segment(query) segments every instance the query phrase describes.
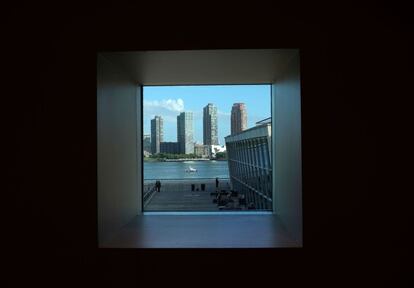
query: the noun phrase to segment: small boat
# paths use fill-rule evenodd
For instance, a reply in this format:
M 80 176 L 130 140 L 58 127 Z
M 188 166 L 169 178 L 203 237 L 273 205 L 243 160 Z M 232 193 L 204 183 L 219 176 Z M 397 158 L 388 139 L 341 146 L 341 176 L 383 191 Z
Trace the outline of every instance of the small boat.
M 190 166 L 189 167 L 189 168 L 184 171 L 189 172 L 197 172 L 197 169 L 193 168 Z

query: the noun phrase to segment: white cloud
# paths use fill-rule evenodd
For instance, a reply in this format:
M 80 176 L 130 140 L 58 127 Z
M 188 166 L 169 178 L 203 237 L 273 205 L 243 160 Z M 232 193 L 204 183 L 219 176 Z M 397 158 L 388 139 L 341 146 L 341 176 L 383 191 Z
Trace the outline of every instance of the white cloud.
M 148 100 L 144 100 L 143 104 L 144 104 L 144 119 L 150 119 L 155 118 L 153 117 L 157 115 L 162 117 L 165 122 L 169 122 L 174 123 L 176 122 L 176 118 L 179 113 L 184 111 L 185 106 L 184 105 L 184 101 L 180 98 L 176 99 L 172 99 L 152 100 L 153 101 Z
M 177 112 L 181 112 L 184 111 L 184 101 L 180 98 L 178 99 L 164 99 L 159 101 L 157 100 L 150 101 L 146 100 L 144 100 L 144 108 L 150 110 L 161 109 L 161 111 L 164 109 L 171 111 Z

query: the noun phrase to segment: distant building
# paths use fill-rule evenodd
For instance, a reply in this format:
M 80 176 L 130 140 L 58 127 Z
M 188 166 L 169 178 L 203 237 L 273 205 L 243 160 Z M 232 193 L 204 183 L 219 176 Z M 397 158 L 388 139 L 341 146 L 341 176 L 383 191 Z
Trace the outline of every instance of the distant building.
M 160 153 L 160 142 L 163 142 L 163 120 L 161 116 L 155 116 L 155 118 L 151 120 L 151 150 L 152 154 L 155 154 Z
M 231 135 L 233 135 L 243 131 L 247 129 L 247 112 L 246 107 L 244 103 L 234 103 L 232 107 L 231 114 Z
M 226 152 L 226 146 L 214 145 L 209 145 L 209 156 L 210 158 L 214 158 L 216 157 L 216 153 L 219 152 Z
M 161 142 L 160 145 L 160 153 L 178 154 L 180 153 L 179 151 L 179 147 L 178 142 Z
M 211 103 L 208 104 L 208 105 L 203 108 L 203 144 L 206 145 L 218 145 L 218 130 L 217 111 L 217 107 L 215 106 Z
M 269 117 L 267 118 L 266 118 L 257 122 L 256 121 L 256 125 L 268 124 L 269 122 L 271 125 L 271 119 L 273 118 Z
M 143 151 L 150 153 L 151 153 L 151 135 L 147 134 L 148 135 L 143 135 Z
M 272 210 L 272 159 L 271 154 L 271 121 L 264 121 L 263 124 L 258 125 L 237 134 L 225 137 L 230 179 L 233 190 L 245 195 L 248 204 L 251 204 L 257 210 Z
M 193 113 L 191 112 L 182 112 L 177 117 L 177 139 L 180 153 L 185 154 L 190 154 L 194 153 L 193 130 Z
M 204 158 L 208 158 L 210 154 L 210 147 L 209 145 L 195 144 L 194 147 L 194 154 L 195 154 Z

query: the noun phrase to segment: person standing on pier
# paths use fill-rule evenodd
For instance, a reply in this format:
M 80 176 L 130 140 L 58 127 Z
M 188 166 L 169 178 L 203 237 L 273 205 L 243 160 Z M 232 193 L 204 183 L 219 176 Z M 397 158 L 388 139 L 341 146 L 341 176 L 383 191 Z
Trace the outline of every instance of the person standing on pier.
M 218 189 L 219 183 L 218 177 L 216 177 L 216 191 Z
M 157 180 L 155 185 L 156 187 L 157 192 L 160 192 L 161 184 L 159 180 Z

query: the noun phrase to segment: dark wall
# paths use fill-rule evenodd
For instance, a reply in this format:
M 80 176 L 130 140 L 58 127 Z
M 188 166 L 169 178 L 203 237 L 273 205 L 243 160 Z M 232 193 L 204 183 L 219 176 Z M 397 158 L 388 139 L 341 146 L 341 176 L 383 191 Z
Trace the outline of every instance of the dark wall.
M 358 278 L 364 283 L 398 281 L 401 270 L 399 253 L 387 248 L 400 238 L 390 217 L 384 217 L 384 195 L 376 175 L 382 152 L 378 146 L 386 129 L 390 131 L 383 116 L 385 96 L 400 97 L 406 93 L 408 45 L 408 20 L 404 7 L 377 5 L 331 7 L 327 6 L 239 6 L 235 7 L 211 6 L 202 8 L 153 6 L 141 4 L 137 7 L 94 6 L 74 7 L 55 7 L 37 3 L 24 7 L 11 7 L 7 12 L 4 52 L 7 94 L 6 126 L 10 127 L 12 159 L 6 186 L 15 200 L 10 208 L 12 246 L 9 261 L 14 283 L 42 281 L 46 284 L 91 284 L 120 285 L 125 282 L 169 283 L 173 280 L 193 286 L 191 280 L 213 285 L 236 282 L 242 284 L 281 281 L 291 285 L 302 281 L 330 286 L 345 283 L 353 283 Z M 96 191 L 96 57 L 97 51 L 126 49 L 209 49 L 214 48 L 301 48 L 303 155 L 304 248 L 292 250 L 169 250 L 165 251 L 97 250 Z

